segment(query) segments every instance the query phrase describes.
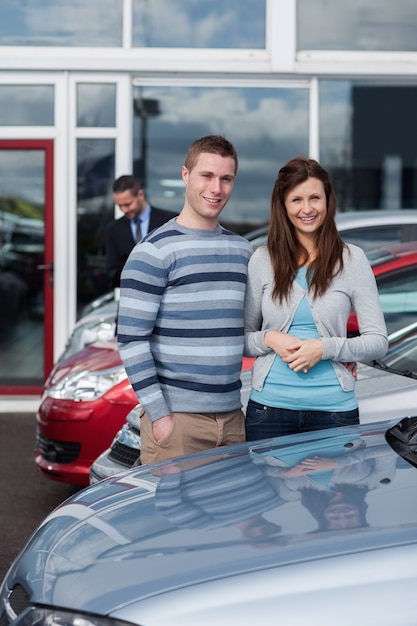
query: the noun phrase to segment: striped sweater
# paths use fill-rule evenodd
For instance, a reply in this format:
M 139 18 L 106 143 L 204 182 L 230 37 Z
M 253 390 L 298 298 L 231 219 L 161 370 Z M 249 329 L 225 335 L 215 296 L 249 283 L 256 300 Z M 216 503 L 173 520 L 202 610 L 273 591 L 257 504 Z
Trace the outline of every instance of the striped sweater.
M 152 421 L 174 412 L 191 412 L 206 413 L 231 411 L 240 407 L 240 374 L 244 340 L 243 309 L 247 275 L 247 266 L 252 250 L 250 244 L 240 236 L 219 226 L 214 231 L 189 229 L 181 226 L 173 219 L 154 231 L 133 249 L 122 272 L 118 322 L 118 345 L 121 358 L 134 391 Z

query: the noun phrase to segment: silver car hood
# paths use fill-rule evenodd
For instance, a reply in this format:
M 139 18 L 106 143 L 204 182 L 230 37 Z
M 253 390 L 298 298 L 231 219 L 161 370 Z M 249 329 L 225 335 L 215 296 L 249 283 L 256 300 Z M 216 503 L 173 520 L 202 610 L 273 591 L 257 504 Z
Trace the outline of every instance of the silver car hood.
M 32 602 L 121 617 L 129 615 L 129 608 L 164 593 L 205 583 L 210 584 L 262 570 L 270 577 L 277 567 L 363 552 L 375 552 L 381 546 L 406 546 L 417 539 L 417 470 L 403 461 L 385 442 L 384 431 L 394 422 L 342 429 L 333 429 L 210 451 L 174 462 L 126 471 L 79 492 L 50 514 L 35 533 L 11 568 L 5 580 L 9 590 L 17 583 L 25 588 Z M 365 514 L 352 528 L 327 530 L 301 496 L 307 490 L 318 497 L 346 483 L 366 493 Z M 335 470 L 285 479 L 284 473 L 303 458 L 334 459 Z
M 360 414 L 362 423 L 369 423 L 389 419 L 399 419 L 417 414 L 417 380 L 363 364 L 358 364 L 357 380 L 355 386 L 355 393 L 358 400 Z

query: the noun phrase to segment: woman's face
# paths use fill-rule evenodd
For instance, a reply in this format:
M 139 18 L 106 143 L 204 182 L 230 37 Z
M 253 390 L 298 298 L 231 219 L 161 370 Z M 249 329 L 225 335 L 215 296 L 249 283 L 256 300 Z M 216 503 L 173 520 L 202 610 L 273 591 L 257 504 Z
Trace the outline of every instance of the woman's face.
M 285 206 L 289 221 L 293 224 L 299 240 L 313 239 L 317 230 L 323 223 L 327 212 L 326 196 L 323 184 L 319 179 L 310 177 L 307 180 L 293 188 L 285 197 Z
M 329 504 L 323 513 L 327 523 L 327 528 L 330 530 L 339 530 L 349 528 L 355 528 L 361 526 L 360 518 L 360 514 L 358 506 L 349 502 L 337 502 L 339 503 Z

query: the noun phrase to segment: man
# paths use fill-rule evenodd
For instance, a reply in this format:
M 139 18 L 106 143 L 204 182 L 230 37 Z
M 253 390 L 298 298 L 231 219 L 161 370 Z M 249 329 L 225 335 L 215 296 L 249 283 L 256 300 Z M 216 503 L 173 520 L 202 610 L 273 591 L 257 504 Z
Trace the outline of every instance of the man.
M 245 441 L 244 417 L 241 410 L 240 391 L 240 376 L 243 347 L 243 308 L 248 262 L 252 249 L 248 241 L 218 225 L 218 217 L 231 196 L 238 166 L 235 147 L 223 137 L 210 135 L 195 141 L 189 148 L 182 171 L 182 177 L 185 184 L 185 203 L 179 215 L 152 233 L 132 251 L 122 273 L 118 328 L 119 351 L 130 381 L 142 405 L 141 430 L 141 459 L 145 465 L 210 448 Z
M 133 175 L 123 175 L 116 179 L 113 185 L 113 198 L 115 203 L 124 214 L 122 217 L 109 223 L 106 229 L 106 273 L 112 287 L 120 287 L 120 273 L 134 245 L 150 231 L 160 226 L 173 217 L 174 213 L 148 205 L 140 181 Z

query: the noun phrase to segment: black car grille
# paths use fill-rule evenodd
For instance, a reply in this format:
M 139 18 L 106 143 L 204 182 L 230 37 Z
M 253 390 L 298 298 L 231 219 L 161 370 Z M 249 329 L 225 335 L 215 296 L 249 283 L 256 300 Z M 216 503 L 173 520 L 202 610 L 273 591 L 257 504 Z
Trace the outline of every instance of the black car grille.
M 51 440 L 38 433 L 36 443 L 36 449 L 40 450 L 43 458 L 48 461 L 56 463 L 69 463 L 73 462 L 78 458 L 81 448 L 81 444 L 74 442 L 67 442 Z
M 135 449 L 118 442 L 116 442 L 109 453 L 109 458 L 115 461 L 128 467 L 132 467 L 133 465 L 138 459 L 140 455 L 140 450 Z
M 17 616 L 30 606 L 30 598 L 27 592 L 22 586 L 18 584 L 12 590 L 8 599 L 8 603 L 10 607 L 15 614 Z M 6 611 L 3 611 L 0 621 L 0 626 L 8 626 L 9 622 Z

